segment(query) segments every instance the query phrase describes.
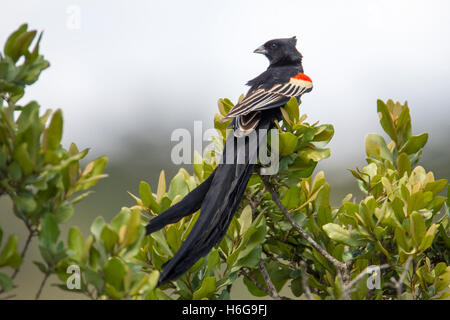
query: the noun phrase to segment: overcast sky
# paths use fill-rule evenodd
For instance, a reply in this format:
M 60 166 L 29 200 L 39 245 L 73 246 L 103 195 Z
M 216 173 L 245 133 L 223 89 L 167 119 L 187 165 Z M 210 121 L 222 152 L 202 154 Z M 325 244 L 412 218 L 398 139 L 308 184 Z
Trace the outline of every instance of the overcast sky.
M 212 118 L 217 109 L 216 100 L 221 97 L 229 97 L 233 100 L 246 91 L 245 82 L 265 70 L 267 62 L 263 56 L 252 53 L 255 48 L 271 38 L 297 36 L 299 50 L 304 54 L 304 72 L 314 80 L 314 90 L 303 98 L 301 112 L 307 112 L 310 122 L 334 123 L 336 134 L 332 144 L 332 164 L 338 165 L 355 156 L 363 157 L 363 138 L 368 132 L 381 132 L 376 113 L 376 98 L 409 101 L 413 119 L 413 131 L 417 134 L 425 130 L 430 132 L 431 143 L 437 143 L 449 135 L 450 69 L 450 1 L 414 1 L 410 0 L 380 1 L 164 1 L 52 1 L 3 1 L 0 23 L 0 42 L 23 22 L 28 22 L 31 28 L 45 31 L 41 49 L 52 66 L 43 73 L 39 82 L 28 91 L 26 99 L 35 99 L 47 108 L 62 108 L 65 116 L 65 142 L 77 141 L 81 147 L 92 147 L 93 153 L 120 153 L 116 146 L 134 134 L 150 144 L 156 139 L 169 146 L 171 130 L 181 127 L 192 129 L 194 120 L 203 120 L 206 126 L 212 126 Z

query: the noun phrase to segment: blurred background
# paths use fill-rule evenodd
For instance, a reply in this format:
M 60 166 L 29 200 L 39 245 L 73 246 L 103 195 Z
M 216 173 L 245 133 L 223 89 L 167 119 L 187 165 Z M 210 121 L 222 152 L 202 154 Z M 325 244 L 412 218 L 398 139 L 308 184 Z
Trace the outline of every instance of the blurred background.
M 300 112 L 308 114 L 309 122 L 332 123 L 335 128 L 335 136 L 330 144 L 332 156 L 322 162 L 318 170 L 324 170 L 332 188 L 333 203 L 337 205 L 348 192 L 362 198 L 348 169 L 365 166 L 364 137 L 368 132 L 382 133 L 376 110 L 376 99 L 408 101 L 411 109 L 414 135 L 426 131 L 430 134 L 421 164 L 440 178 L 450 178 L 449 158 L 450 44 L 450 2 L 445 0 L 419 1 L 407 0 L 281 1 L 174 1 L 118 1 L 16 0 L 1 3 L 0 42 L 4 43 L 10 33 L 26 22 L 32 29 L 45 30 L 40 49 L 52 66 L 43 72 L 38 82 L 27 90 L 24 100 L 37 100 L 44 109 L 62 108 L 64 115 L 64 146 L 76 141 L 80 149 L 91 148 L 87 161 L 104 154 L 110 158 L 106 171 L 110 176 L 95 187 L 96 192 L 79 204 L 70 224 L 77 224 L 87 234 L 91 223 L 96 216 L 103 215 L 107 221 L 123 207 L 134 203 L 126 191 L 137 193 L 139 182 L 144 179 L 155 189 L 160 170 L 164 169 L 169 180 L 180 167 L 171 163 L 170 152 L 175 142 L 170 141 L 171 132 L 179 127 L 193 131 L 194 121 L 202 121 L 204 130 L 212 127 L 218 98 L 227 97 L 234 101 L 247 90 L 245 83 L 266 69 L 268 63 L 263 56 L 252 53 L 255 48 L 272 38 L 297 36 L 305 71 L 314 81 L 314 90 L 303 98 Z M 38 259 L 37 246 L 35 242 L 18 279 L 18 298 L 33 298 L 43 276 L 30 261 Z M 23 235 L 18 247 L 24 247 L 25 227 L 9 213 L 11 203 L 5 198 L 0 198 L 0 222 L 5 232 Z M 53 288 L 48 284 L 43 293 L 42 298 L 81 298 Z M 250 298 L 241 295 L 238 285 L 232 294 L 232 298 Z

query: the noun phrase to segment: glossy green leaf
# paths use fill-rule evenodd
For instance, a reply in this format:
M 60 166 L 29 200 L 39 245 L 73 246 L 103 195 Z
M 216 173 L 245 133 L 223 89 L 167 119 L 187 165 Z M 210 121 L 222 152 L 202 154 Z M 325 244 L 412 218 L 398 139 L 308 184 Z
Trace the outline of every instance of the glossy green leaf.
M 365 145 L 366 151 L 367 156 L 372 157 L 383 160 L 383 159 L 388 160 L 392 162 L 393 160 L 392 154 L 389 150 L 384 139 L 384 138 L 379 135 L 375 134 L 368 134 L 366 137 L 365 141 Z
M 414 154 L 424 147 L 427 142 L 428 138 L 428 134 L 427 133 L 423 133 L 423 134 L 416 136 L 411 136 L 399 151 L 399 152 L 403 152 L 407 154 Z
M 128 271 L 126 266 L 122 260 L 116 257 L 114 257 L 107 261 L 103 268 L 104 276 L 105 278 L 105 282 L 113 287 L 118 291 L 122 290 L 123 284 L 123 280 Z
M 396 141 L 397 139 L 397 135 L 395 127 L 394 122 L 386 104 L 381 100 L 377 100 L 377 111 L 379 115 L 380 121 L 380 123 L 386 133 L 390 136 L 392 140 Z
M 337 224 L 333 223 L 330 223 L 323 225 L 323 229 L 327 234 L 330 238 L 338 242 L 346 244 L 352 246 L 359 246 L 364 244 L 364 240 L 362 236 L 355 230 L 351 230 L 345 229 L 341 226 Z
M 199 300 L 207 298 L 210 294 L 214 293 L 216 289 L 216 278 L 214 277 L 205 277 L 202 282 L 202 284 L 200 288 L 194 292 L 193 296 L 193 300 Z
M 425 221 L 424 220 L 421 214 L 417 212 L 413 212 L 410 216 L 410 225 L 412 236 L 412 238 L 414 242 L 416 247 L 419 247 L 426 233 Z
M 42 246 L 47 247 L 48 247 L 52 244 L 56 244 L 57 241 L 59 236 L 60 232 L 58 225 L 54 217 L 50 214 L 46 214 L 42 220 L 41 226 L 41 230 L 39 234 L 39 238 Z
M 54 150 L 58 148 L 60 144 L 62 136 L 63 126 L 62 112 L 59 108 L 53 115 L 49 126 L 46 131 L 46 137 L 45 135 L 47 149 L 52 150 Z
M 125 238 L 125 246 L 129 246 L 133 244 L 137 239 L 139 234 L 139 230 L 141 219 L 141 214 L 139 210 L 135 209 L 134 208 L 131 212 L 130 217 L 128 221 Z
M 280 156 L 285 156 L 290 154 L 294 152 L 296 148 L 297 144 L 297 137 L 293 134 L 289 132 L 281 132 L 279 135 L 279 143 L 280 153 L 279 151 Z
M 103 242 L 106 249 L 110 254 L 113 254 L 115 246 L 117 243 L 119 239 L 119 235 L 112 229 L 107 225 L 105 225 L 101 233 L 100 237 Z
M 429 248 L 432 244 L 437 231 L 439 225 L 437 224 L 432 224 L 425 234 L 418 248 L 419 251 L 423 251 Z
M 81 232 L 78 227 L 74 226 L 70 228 L 68 238 L 68 247 L 73 253 L 72 258 L 77 261 L 81 261 L 81 257 L 83 252 L 84 246 L 83 236 L 82 236 Z

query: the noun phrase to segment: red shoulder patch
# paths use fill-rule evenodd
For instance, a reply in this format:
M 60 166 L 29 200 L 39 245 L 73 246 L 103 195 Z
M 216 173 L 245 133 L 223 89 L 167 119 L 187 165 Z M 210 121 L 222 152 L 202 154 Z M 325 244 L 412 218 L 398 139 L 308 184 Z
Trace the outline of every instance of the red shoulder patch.
M 305 81 L 312 82 L 311 78 L 310 78 L 306 75 L 302 73 L 300 73 L 293 77 L 295 79 L 297 79 Z

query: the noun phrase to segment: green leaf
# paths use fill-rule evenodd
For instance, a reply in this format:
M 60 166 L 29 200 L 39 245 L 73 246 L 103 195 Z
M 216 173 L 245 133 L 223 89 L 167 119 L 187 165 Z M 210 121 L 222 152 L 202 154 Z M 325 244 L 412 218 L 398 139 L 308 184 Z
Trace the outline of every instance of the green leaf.
M 334 128 L 332 125 L 328 124 L 324 124 L 317 127 L 316 127 L 318 131 L 315 134 L 313 141 L 315 145 L 318 145 L 317 142 L 323 142 L 327 143 L 331 140 L 334 135 Z
M 117 233 L 119 233 L 122 227 L 126 224 L 127 224 L 130 217 L 131 211 L 131 209 L 126 207 L 122 207 L 120 212 L 113 218 L 110 224 L 110 227 Z
M 33 265 L 34 263 L 42 273 L 46 273 L 47 271 L 47 266 L 46 268 L 45 264 L 42 263 L 37 261 L 33 261 Z
M 310 148 L 309 147 L 302 150 L 301 149 L 298 153 L 301 159 L 302 159 L 306 162 L 310 160 L 315 161 L 313 162 L 318 162 L 323 159 L 327 158 L 331 155 L 330 149 Z
M 149 184 L 143 181 L 141 181 L 139 187 L 139 194 L 141 199 L 144 206 L 149 207 L 153 198 L 153 196 Z
M 333 223 L 329 223 L 322 226 L 323 229 L 327 234 L 330 238 L 338 242 L 357 247 L 363 245 L 365 242 L 363 237 L 355 230 L 348 230 L 337 224 Z
M 129 247 L 131 245 L 136 241 L 139 235 L 139 230 L 141 219 L 141 214 L 139 210 L 135 209 L 134 208 L 131 212 L 130 217 L 128 221 L 125 238 L 125 246 Z
M 418 250 L 420 251 L 424 251 L 429 248 L 432 244 L 437 230 L 439 225 L 437 224 L 432 224 L 425 234 L 419 246 Z
M 56 150 L 59 146 L 61 141 L 63 129 L 63 123 L 62 112 L 59 108 L 53 115 L 50 124 L 45 133 L 46 149 L 49 150 Z
M 113 254 L 115 246 L 119 239 L 119 237 L 117 233 L 107 225 L 105 225 L 101 233 L 100 237 L 103 242 L 106 249 L 110 254 Z
M 27 148 L 27 143 L 22 143 L 21 145 L 14 150 L 14 158 L 20 165 L 24 174 L 24 175 L 28 175 L 33 171 L 34 165 L 34 164 L 28 153 Z
M 242 212 L 238 220 L 239 223 L 241 228 L 240 230 L 240 234 L 243 235 L 249 228 L 252 222 L 252 210 L 250 205 L 247 205 L 242 211 Z
M 194 151 L 194 158 L 193 169 L 198 178 L 202 180 L 203 178 L 204 173 L 203 166 L 203 160 L 200 154 L 196 151 Z
M 68 248 L 73 252 L 72 259 L 76 260 L 77 261 L 81 261 L 81 257 L 83 252 L 84 245 L 83 238 L 82 234 L 78 227 L 74 226 L 72 226 L 69 231 L 68 240 Z
M 82 191 L 90 188 L 94 186 L 101 179 L 108 176 L 102 173 L 108 161 L 108 158 L 103 156 L 96 159 L 87 164 L 78 182 L 76 187 L 75 192 Z
M 97 240 L 99 240 L 103 229 L 106 224 L 104 219 L 102 216 L 98 216 L 93 222 L 90 228 L 90 232 L 94 235 Z
M 72 205 L 71 204 L 67 204 L 59 207 L 57 211 L 54 214 L 55 221 L 59 224 L 66 222 L 71 218 L 74 213 L 74 209 Z
M 162 170 L 159 177 L 158 184 L 156 201 L 159 203 L 160 203 L 166 191 L 166 187 L 165 174 L 164 170 Z
M 10 264 L 13 259 L 16 252 L 18 242 L 18 238 L 17 235 L 10 235 L 5 245 L 0 253 L 0 267 L 2 267 Z
M 39 234 L 39 238 L 42 246 L 47 248 L 52 244 L 56 244 L 57 240 L 59 236 L 60 232 L 58 225 L 54 217 L 50 214 L 46 214 L 42 220 L 41 226 L 41 230 Z
M 105 278 L 105 282 L 113 287 L 118 291 L 122 290 L 124 278 L 128 272 L 128 268 L 122 260 L 116 257 L 114 257 L 107 261 L 103 268 Z
M 406 233 L 404 229 L 399 227 L 396 227 L 395 230 L 395 237 L 397 245 L 401 248 L 406 252 L 409 252 L 410 248 L 406 237 Z
M 35 210 L 37 205 L 35 200 L 29 195 L 23 196 L 17 196 L 13 198 L 13 200 L 16 206 L 25 212 L 29 213 L 34 211 Z
M 150 274 L 148 280 L 148 290 L 154 290 L 156 287 L 158 280 L 160 274 L 158 270 L 153 270 Z
M 28 48 L 36 35 L 36 31 L 31 31 L 27 32 L 28 24 L 24 24 L 9 37 L 5 45 L 4 50 L 5 55 L 8 56 L 16 63 L 22 55 L 24 55 L 28 50 Z
M 426 229 L 424 220 L 421 214 L 417 212 L 413 212 L 410 216 L 410 232 L 412 233 L 412 237 L 415 244 L 416 248 L 418 248 L 424 238 L 424 237 L 426 233 Z
M 102 292 L 104 285 L 104 281 L 101 273 L 91 270 L 93 269 L 87 268 L 83 270 L 83 272 L 87 282 L 88 283 L 94 286 L 97 290 L 97 291 Z
M 14 286 L 12 279 L 7 275 L 3 273 L 0 272 L 0 291 L 6 292 L 11 290 Z
M 424 190 L 426 193 L 426 191 L 430 191 L 435 195 L 436 195 L 442 191 L 446 186 L 448 182 L 448 180 L 446 179 L 441 179 L 439 180 L 427 183 Z
M 298 138 L 293 134 L 289 132 L 281 132 L 279 135 L 279 139 L 280 156 L 286 156 L 291 154 L 295 151 L 297 144 L 297 142 Z
M 140 182 L 139 191 L 140 197 L 142 201 L 143 205 L 151 209 L 155 212 L 160 212 L 161 210 L 159 205 L 156 201 L 153 195 L 150 187 L 148 183 L 147 183 L 143 181 Z
M 398 154 L 397 165 L 400 176 L 403 176 L 405 172 L 406 172 L 408 176 L 411 174 L 411 169 L 412 171 L 411 164 L 411 163 L 407 154 L 405 153 L 401 153 L 399 155 Z
M 370 157 L 374 157 L 381 160 L 388 160 L 392 162 L 393 162 L 393 159 L 392 154 L 389 150 L 384 139 L 384 138 L 379 135 L 375 134 L 368 134 L 366 137 L 365 142 L 366 154 Z
M 397 141 L 397 135 L 395 127 L 394 122 L 386 104 L 381 100 L 377 100 L 377 111 L 380 119 L 380 123 L 384 130 L 390 137 L 393 141 Z
M 202 284 L 200 288 L 194 292 L 193 296 L 193 300 L 199 300 L 207 298 L 210 294 L 214 293 L 216 289 L 216 278 L 214 277 L 205 277 L 202 282 Z
M 400 153 L 403 152 L 410 155 L 410 154 L 414 154 L 424 147 L 427 142 L 428 138 L 428 133 L 423 133 L 423 134 L 416 136 L 411 136 L 399 151 Z
M 124 295 L 120 293 L 118 289 L 117 289 L 112 285 L 108 283 L 105 283 L 104 290 L 105 294 L 110 298 L 114 300 L 119 300 L 123 299 Z
M 18 162 L 16 161 L 14 161 L 8 166 L 7 171 L 12 180 L 17 182 L 18 181 L 22 178 L 22 171 L 20 166 Z
M 188 187 L 185 181 L 184 175 L 183 173 L 179 171 L 171 181 L 168 193 L 169 198 L 172 200 L 178 195 L 180 195 L 184 197 L 189 191 Z
M 284 108 L 287 112 L 291 121 L 296 124 L 299 120 L 299 107 L 297 99 L 295 97 L 291 97 L 289 101 L 285 104 Z
M 297 186 L 293 186 L 286 191 L 282 199 L 282 202 L 285 207 L 289 210 L 299 206 L 300 204 L 300 195 L 301 189 Z

